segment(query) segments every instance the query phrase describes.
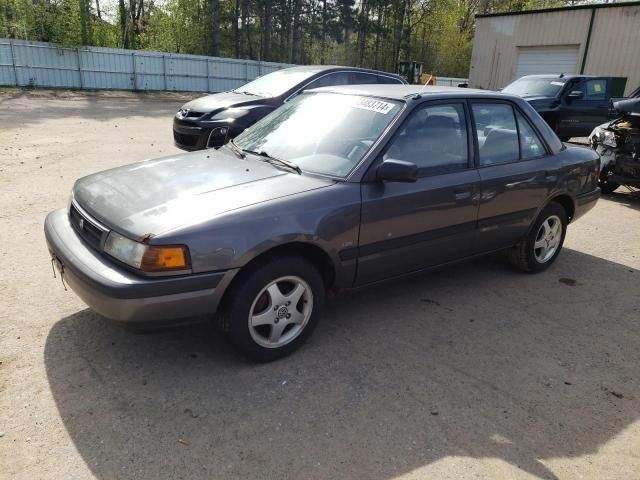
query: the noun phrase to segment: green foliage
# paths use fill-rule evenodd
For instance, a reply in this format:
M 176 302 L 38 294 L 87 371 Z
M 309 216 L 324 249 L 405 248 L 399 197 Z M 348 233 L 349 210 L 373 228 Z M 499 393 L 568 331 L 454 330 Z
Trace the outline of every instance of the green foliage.
M 66 46 L 88 45 L 131 48 L 206 55 L 211 51 L 212 39 L 216 37 L 213 27 L 213 2 L 219 2 L 219 43 L 221 55 L 284 62 L 292 62 L 358 65 L 395 72 L 397 61 L 410 60 L 423 62 L 425 72 L 443 76 L 467 77 L 473 39 L 474 15 L 478 13 L 513 11 L 566 5 L 565 0 L 214 0 L 121 0 L 101 3 L 94 0 L 0 0 L 0 37 L 56 42 Z

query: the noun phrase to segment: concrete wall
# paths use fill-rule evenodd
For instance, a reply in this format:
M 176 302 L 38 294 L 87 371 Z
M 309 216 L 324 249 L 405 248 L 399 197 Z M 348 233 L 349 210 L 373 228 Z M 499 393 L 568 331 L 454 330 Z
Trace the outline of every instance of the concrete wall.
M 470 87 L 493 89 L 502 88 L 515 79 L 518 47 L 535 46 L 578 46 L 578 64 L 576 73 L 580 73 L 589 27 L 592 8 L 550 11 L 535 13 L 477 17 L 475 35 L 469 77 Z M 596 8 L 594 21 L 584 74 L 627 77 L 626 94 L 640 85 L 640 5 Z

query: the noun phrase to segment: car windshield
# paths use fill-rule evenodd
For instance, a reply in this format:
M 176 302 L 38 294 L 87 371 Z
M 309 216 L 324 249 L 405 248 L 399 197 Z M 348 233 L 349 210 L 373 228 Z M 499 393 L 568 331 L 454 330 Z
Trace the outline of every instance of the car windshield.
M 395 101 L 362 96 L 320 92 L 302 94 L 273 112 L 235 138 L 235 144 L 244 151 L 283 160 L 298 167 L 304 171 L 340 177 L 347 176 L 359 162 L 371 146 L 400 111 L 401 103 Z
M 506 93 L 522 96 L 541 96 L 552 97 L 556 96 L 560 89 L 564 86 L 565 80 L 564 78 L 530 78 L 524 77 L 517 80 L 506 87 L 502 91 Z
M 244 93 L 266 97 L 273 97 L 281 95 L 312 76 L 316 72 L 307 70 L 289 69 L 284 69 L 267 74 L 256 79 L 234 90 L 235 92 Z

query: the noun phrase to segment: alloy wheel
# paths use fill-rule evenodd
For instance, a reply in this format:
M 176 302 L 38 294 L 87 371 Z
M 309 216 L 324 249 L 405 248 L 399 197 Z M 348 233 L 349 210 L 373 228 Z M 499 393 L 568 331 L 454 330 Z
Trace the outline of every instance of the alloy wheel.
M 310 287 L 302 278 L 295 276 L 285 276 L 272 281 L 261 290 L 255 298 L 249 311 L 248 323 L 252 339 L 258 344 L 267 348 L 276 348 L 284 346 L 300 335 L 310 319 L 313 309 L 313 293 Z
M 540 226 L 536 235 L 534 246 L 534 252 L 536 260 L 540 263 L 545 263 L 551 259 L 558 249 L 562 238 L 562 221 L 558 216 L 552 215 L 545 220 Z

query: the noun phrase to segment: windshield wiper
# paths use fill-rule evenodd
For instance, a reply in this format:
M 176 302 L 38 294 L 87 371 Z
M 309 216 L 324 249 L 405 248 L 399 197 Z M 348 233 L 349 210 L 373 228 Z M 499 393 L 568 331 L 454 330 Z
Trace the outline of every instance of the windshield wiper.
M 226 144 L 229 145 L 231 149 L 239 158 L 244 159 L 245 159 L 246 156 L 242 149 L 236 145 L 234 139 L 232 139 Z
M 271 155 L 264 151 L 256 151 L 245 149 L 241 151 L 252 154 L 257 155 L 264 158 L 267 162 L 273 165 L 277 164 L 285 167 L 296 172 L 300 175 L 302 175 L 302 169 L 298 166 L 289 161 L 271 156 Z

